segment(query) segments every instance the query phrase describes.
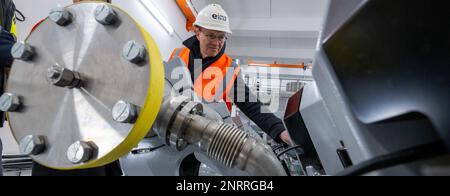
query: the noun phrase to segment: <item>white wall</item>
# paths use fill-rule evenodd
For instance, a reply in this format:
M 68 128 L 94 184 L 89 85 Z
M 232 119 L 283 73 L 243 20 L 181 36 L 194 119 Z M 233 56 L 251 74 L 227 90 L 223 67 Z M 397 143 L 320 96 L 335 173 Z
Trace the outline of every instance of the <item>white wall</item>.
M 170 37 L 165 30 L 158 22 L 145 8 L 138 0 L 113 0 L 112 2 L 116 5 L 129 12 L 129 14 L 137 20 L 152 36 L 155 40 L 159 48 L 164 60 L 168 59 L 174 48 L 182 46 L 182 41 L 188 38 L 193 34 L 188 33 L 185 28 L 186 19 L 176 3 L 175 0 L 145 0 L 148 1 L 152 1 L 155 6 L 159 9 L 161 13 L 171 25 L 175 30 L 176 34 Z
M 18 22 L 17 28 L 18 32 L 18 40 L 24 40 L 29 33 L 32 27 L 38 22 L 44 18 L 47 17 L 50 10 L 51 9 L 58 6 L 58 5 L 63 6 L 69 5 L 73 0 L 14 0 L 17 8 L 19 10 L 24 14 L 26 18 L 26 22 Z
M 218 3 L 226 10 L 230 18 L 231 26 L 233 34 L 228 41 L 227 46 L 227 54 L 234 58 L 238 58 L 242 59 L 249 58 L 259 61 L 265 61 L 265 58 L 270 62 L 276 59 L 278 61 L 295 61 L 297 64 L 302 59 L 307 59 L 307 62 L 314 58 L 316 44 L 322 25 L 325 16 L 328 0 L 191 0 L 198 11 L 209 3 Z

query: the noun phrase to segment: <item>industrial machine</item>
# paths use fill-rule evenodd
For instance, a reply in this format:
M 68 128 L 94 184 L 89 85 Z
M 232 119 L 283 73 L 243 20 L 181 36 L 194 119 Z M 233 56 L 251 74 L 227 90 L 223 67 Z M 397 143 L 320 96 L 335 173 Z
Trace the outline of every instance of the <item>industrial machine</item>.
M 89 2 L 52 10 L 49 17 L 24 41 L 15 45 L 12 52 L 16 60 L 11 71 L 6 93 L 0 97 L 0 109 L 7 112 L 10 126 L 23 154 L 31 156 L 38 163 L 56 169 L 67 170 L 89 168 L 105 165 L 119 159 L 126 175 L 199 175 L 198 171 L 206 168 L 220 175 L 285 175 L 289 174 L 278 158 L 288 152 L 294 152 L 293 158 L 300 162 L 301 173 L 310 176 L 333 175 L 450 175 L 450 123 L 449 119 L 450 81 L 450 43 L 445 39 L 450 33 L 450 21 L 441 19 L 450 17 L 443 3 L 424 1 L 331 0 L 329 6 L 328 15 L 320 36 L 313 71 L 314 81 L 305 85 L 288 101 L 284 122 L 295 145 L 286 149 L 281 146 L 273 150 L 263 142 L 236 127 L 224 103 L 208 103 L 196 96 L 192 89 L 191 77 L 183 62 L 176 58 L 169 62 L 163 62 L 153 38 L 120 8 L 107 4 Z M 284 150 L 276 156 L 273 151 Z
M 447 39 L 450 29 L 450 22 L 441 18 L 449 18 L 450 14 L 444 10 L 442 3 L 418 0 L 420 1 L 334 0 L 330 2 L 327 20 L 320 38 L 313 73 L 315 81 L 307 85 L 290 99 L 285 113 L 285 123 L 294 142 L 303 147 L 304 152 L 300 158 L 307 175 L 449 175 L 450 163 L 449 153 L 450 141 L 449 102 L 450 98 L 450 69 L 448 65 L 450 48 Z
M 18 142 L 22 154 L 31 156 L 34 161 L 51 168 L 65 170 L 91 168 L 105 165 L 124 157 L 121 161 L 126 175 L 182 175 L 188 173 L 190 168 L 196 166 L 189 161 L 192 156 L 222 175 L 286 175 L 285 171 L 270 147 L 230 124 L 228 111 L 223 103 L 201 103 L 193 92 L 189 72 L 179 58 L 163 64 L 158 48 L 151 36 L 124 11 L 110 4 L 89 2 L 53 9 L 50 14 L 30 35 L 24 42 L 17 43 L 11 51 L 16 60 L 10 73 L 7 91 L 0 99 L 1 110 L 8 111 L 9 123 L 14 136 Z

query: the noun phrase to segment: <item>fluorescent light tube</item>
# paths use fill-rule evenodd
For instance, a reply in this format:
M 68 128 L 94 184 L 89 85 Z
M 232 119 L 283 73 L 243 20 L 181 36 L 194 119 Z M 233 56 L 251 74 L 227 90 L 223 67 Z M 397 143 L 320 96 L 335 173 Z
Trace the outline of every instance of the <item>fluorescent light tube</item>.
M 140 2 L 152 15 L 160 24 L 168 33 L 168 34 L 172 36 L 175 32 L 173 28 L 169 23 L 163 16 L 153 3 L 152 0 L 140 0 Z

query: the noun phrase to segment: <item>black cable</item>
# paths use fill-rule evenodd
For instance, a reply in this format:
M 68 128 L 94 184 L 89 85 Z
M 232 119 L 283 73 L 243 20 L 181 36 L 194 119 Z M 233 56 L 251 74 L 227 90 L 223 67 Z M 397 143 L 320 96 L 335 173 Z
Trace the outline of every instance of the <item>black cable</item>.
M 281 163 L 287 175 L 287 176 L 291 176 L 291 174 L 289 168 L 287 166 L 286 161 L 282 160 Z
M 444 143 L 442 142 L 435 142 L 423 145 L 400 151 L 380 156 L 370 160 L 366 161 L 354 166 L 348 168 L 341 172 L 336 175 L 338 176 L 354 176 L 361 175 L 378 170 L 398 165 L 435 157 L 441 155 L 449 153 Z
M 23 22 L 27 19 L 26 18 L 21 11 L 20 11 L 16 9 L 15 11 L 16 11 L 17 15 L 16 13 L 15 15 L 17 20 L 21 22 Z M 20 14 L 18 15 L 20 15 L 21 18 L 19 18 L 17 14 Z
M 152 152 L 166 146 L 164 143 L 163 145 L 162 145 L 155 147 L 141 148 L 132 150 L 131 153 L 134 154 L 140 154 Z
M 286 145 L 284 144 L 282 144 L 272 149 L 275 154 L 276 152 L 276 151 L 282 148 L 286 147 Z
M 296 146 L 290 147 L 283 151 L 278 154 L 277 157 L 279 160 L 280 156 L 281 156 L 286 153 L 294 149 L 300 148 L 300 150 L 302 146 L 298 146 L 300 145 Z M 304 154 L 302 153 L 304 152 L 300 153 L 300 154 Z

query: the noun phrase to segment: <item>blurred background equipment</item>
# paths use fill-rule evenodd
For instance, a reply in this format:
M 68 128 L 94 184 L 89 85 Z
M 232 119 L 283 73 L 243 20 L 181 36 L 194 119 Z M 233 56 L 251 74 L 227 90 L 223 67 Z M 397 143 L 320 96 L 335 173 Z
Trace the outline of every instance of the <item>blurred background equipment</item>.
M 304 153 L 300 158 L 304 168 L 310 168 L 322 174 L 335 175 L 448 175 L 450 160 L 449 156 L 450 138 L 449 106 L 450 94 L 448 90 L 450 82 L 449 57 L 450 45 L 441 39 L 450 32 L 449 21 L 438 22 L 437 18 L 448 18 L 450 15 L 442 9 L 443 4 L 426 1 L 361 1 L 333 0 L 330 4 L 327 20 L 319 42 L 319 48 L 314 65 L 313 74 L 315 82 L 310 83 L 289 99 L 285 115 L 285 122 L 295 143 L 303 147 Z M 435 15 L 418 15 L 413 13 L 424 11 L 438 13 Z M 435 28 L 436 24 L 444 28 Z M 383 9 L 383 14 L 378 13 Z

